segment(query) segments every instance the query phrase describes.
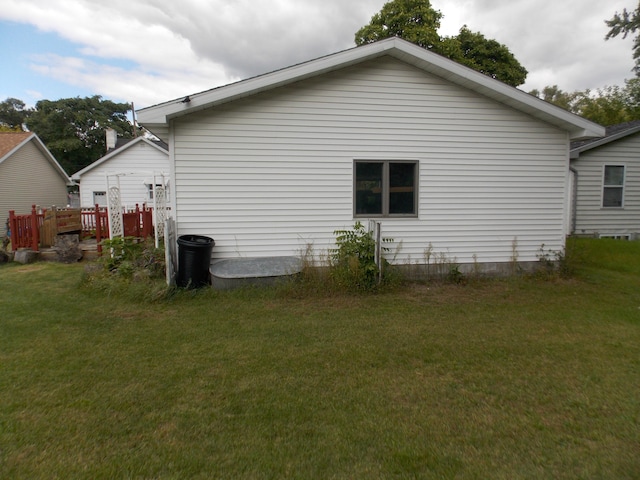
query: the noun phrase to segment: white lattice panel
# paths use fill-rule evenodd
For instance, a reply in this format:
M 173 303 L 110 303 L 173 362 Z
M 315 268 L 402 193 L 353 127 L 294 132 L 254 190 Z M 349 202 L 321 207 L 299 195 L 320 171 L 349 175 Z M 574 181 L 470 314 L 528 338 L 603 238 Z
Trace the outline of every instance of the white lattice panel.
M 118 186 L 111 186 L 108 191 L 108 207 L 109 225 L 110 239 L 119 236 L 124 236 L 124 230 L 122 212 L 120 189 Z

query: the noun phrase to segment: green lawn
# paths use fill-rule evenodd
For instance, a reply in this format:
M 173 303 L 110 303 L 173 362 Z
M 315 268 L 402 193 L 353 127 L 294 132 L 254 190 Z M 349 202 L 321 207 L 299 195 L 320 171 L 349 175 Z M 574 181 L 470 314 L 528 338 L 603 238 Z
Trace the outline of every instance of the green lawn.
M 640 479 L 640 242 L 579 240 L 575 245 L 581 259 L 576 276 L 570 280 L 521 278 L 469 282 L 465 285 L 412 285 L 391 293 L 357 296 L 312 294 L 293 296 L 277 289 L 220 293 L 209 290 L 182 292 L 150 302 L 136 283 L 127 292 L 86 287 L 82 265 L 38 264 L 0 266 L 0 478 L 203 478 L 316 478 L 629 479 Z

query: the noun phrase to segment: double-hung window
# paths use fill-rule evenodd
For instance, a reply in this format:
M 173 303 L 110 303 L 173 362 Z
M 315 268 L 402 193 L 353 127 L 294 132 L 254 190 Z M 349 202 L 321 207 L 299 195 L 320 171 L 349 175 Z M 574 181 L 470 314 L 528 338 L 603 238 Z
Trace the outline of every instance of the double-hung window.
M 621 165 L 605 165 L 604 170 L 602 202 L 602 207 L 607 208 L 620 208 L 624 206 L 624 192 L 625 166 Z
M 390 217 L 417 216 L 418 166 L 418 161 L 404 161 L 386 160 L 382 161 L 364 160 L 356 160 L 354 167 L 354 215 L 365 217 L 377 216 Z

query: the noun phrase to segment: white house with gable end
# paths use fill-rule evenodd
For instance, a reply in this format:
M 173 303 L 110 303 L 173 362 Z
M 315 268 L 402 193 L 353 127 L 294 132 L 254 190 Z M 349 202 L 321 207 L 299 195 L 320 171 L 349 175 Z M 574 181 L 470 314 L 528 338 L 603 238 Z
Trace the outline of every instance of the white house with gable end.
M 537 261 L 538 249 L 563 250 L 569 217 L 569 141 L 602 136 L 604 128 L 459 64 L 400 39 L 393 38 L 338 53 L 258 77 L 139 110 L 138 121 L 169 144 L 173 207 L 178 235 L 199 234 L 214 238 L 213 259 L 223 258 L 297 255 L 311 244 L 316 254 L 335 247 L 335 230 L 351 228 L 356 221 L 380 221 L 383 236 L 394 239 L 388 258 L 398 264 L 424 263 L 426 248 L 462 264 L 484 265 L 489 270 L 517 259 L 524 262 Z
M 155 183 L 164 173 L 164 180 L 159 180 L 166 184 L 169 180 L 169 154 L 166 144 L 160 142 L 156 142 L 144 137 L 138 137 L 118 146 L 115 142 L 108 142 L 110 148 L 107 154 L 83 169 L 72 175 L 74 181 L 79 182 L 80 202 L 82 207 L 88 208 L 96 205 L 107 206 L 107 185 L 119 185 L 122 205 L 129 208 L 135 208 L 135 205 L 153 205 L 154 179 L 154 173 L 156 177 Z

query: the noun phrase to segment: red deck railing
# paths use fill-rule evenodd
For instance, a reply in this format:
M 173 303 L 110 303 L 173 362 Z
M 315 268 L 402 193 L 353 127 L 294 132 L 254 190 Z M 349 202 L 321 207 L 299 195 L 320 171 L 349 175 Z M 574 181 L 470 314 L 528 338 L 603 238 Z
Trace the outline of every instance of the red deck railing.
M 40 246 L 40 231 L 43 225 L 46 210 L 39 211 L 33 204 L 31 214 L 16 215 L 14 210 L 9 212 L 9 227 L 12 250 L 15 251 L 20 248 L 29 248 L 37 252 Z M 109 238 L 109 232 L 108 215 L 106 207 L 95 206 L 94 208 L 80 208 L 81 227 L 80 232 L 81 238 L 95 238 L 98 245 L 98 252 L 102 250 L 100 242 Z M 149 207 L 136 205 L 135 209 L 123 212 L 123 218 L 124 236 L 130 236 L 142 238 L 146 238 L 153 235 L 153 209 Z

